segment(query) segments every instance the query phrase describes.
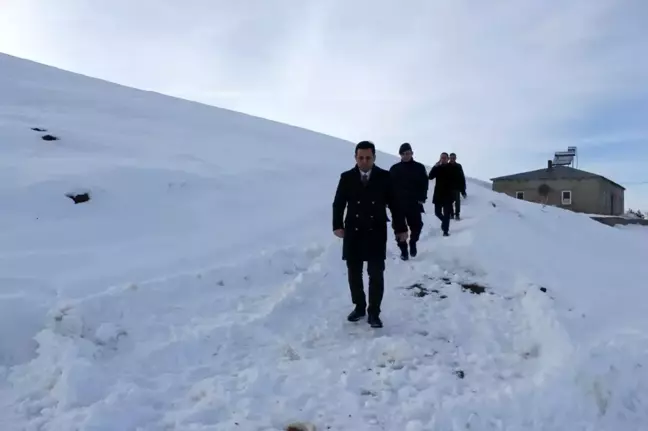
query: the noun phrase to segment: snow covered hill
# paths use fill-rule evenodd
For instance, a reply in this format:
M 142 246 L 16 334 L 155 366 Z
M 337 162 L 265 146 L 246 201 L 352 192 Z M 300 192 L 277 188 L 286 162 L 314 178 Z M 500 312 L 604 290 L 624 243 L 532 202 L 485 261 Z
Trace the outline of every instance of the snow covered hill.
M 0 56 L 0 427 L 3 431 L 282 430 L 292 421 L 310 421 L 320 430 L 645 430 L 648 426 L 648 244 L 642 236 L 605 226 L 582 215 L 511 199 L 472 181 L 462 211 L 466 219 L 451 225 L 452 237 L 442 238 L 429 204 L 419 256 L 408 263 L 396 259 L 395 244 L 390 241 L 382 330 L 373 330 L 365 323 L 349 324 L 345 319 L 350 303 L 340 243 L 331 233 L 331 203 L 339 172 L 352 166 L 353 145 L 335 138 L 220 109 L 103 82 L 7 56 Z M 66 194 L 90 193 L 90 202 L 75 204 Z M 386 168 L 397 159 L 380 153 L 377 163 Z M 47 133 L 61 139 L 49 141 L 40 138 Z

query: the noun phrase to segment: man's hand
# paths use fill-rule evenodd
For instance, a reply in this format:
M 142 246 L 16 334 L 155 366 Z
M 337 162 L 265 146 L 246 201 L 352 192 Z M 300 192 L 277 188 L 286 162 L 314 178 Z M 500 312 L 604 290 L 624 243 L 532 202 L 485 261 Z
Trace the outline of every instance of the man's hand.
M 334 235 L 339 238 L 343 238 L 344 236 L 344 229 L 337 229 L 333 231 Z
M 407 241 L 408 237 L 408 232 L 406 231 L 407 232 L 397 233 L 396 236 L 399 242 L 403 242 Z

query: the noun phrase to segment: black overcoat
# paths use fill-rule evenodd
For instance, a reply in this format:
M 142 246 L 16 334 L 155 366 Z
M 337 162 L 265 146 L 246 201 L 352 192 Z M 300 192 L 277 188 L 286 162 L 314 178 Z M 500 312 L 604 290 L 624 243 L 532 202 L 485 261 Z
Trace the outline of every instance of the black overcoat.
M 450 165 L 455 169 L 456 173 L 455 172 L 457 182 L 458 190 L 461 193 L 466 193 L 466 181 L 464 172 L 461 164 L 456 162 L 449 162 Z
M 413 206 L 426 201 L 429 187 L 428 173 L 424 165 L 412 159 L 407 162 L 401 161 L 393 165 L 390 169 L 390 173 L 393 184 L 395 188 L 397 197 L 402 201 L 404 205 Z
M 449 163 L 439 164 L 432 167 L 428 176 L 429 180 L 436 179 L 433 197 L 433 203 L 443 205 L 451 204 L 455 199 L 455 194 L 461 188 L 459 177 L 456 169 Z
M 403 212 L 395 197 L 394 190 L 389 171 L 374 165 L 371 171 L 369 180 L 366 186 L 362 183 L 360 170 L 357 166 L 350 170 L 343 172 L 340 176 L 333 203 L 333 230 L 344 229 L 342 260 L 354 261 L 386 260 L 388 230 L 387 206 L 390 209 L 393 229 L 395 233 L 407 232 Z

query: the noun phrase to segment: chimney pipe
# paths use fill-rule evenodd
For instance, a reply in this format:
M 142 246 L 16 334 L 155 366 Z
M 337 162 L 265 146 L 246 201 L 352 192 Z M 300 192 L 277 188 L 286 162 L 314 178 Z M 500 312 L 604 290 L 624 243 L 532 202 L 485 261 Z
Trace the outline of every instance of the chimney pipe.
M 553 163 L 552 165 L 552 160 L 548 160 L 547 163 L 547 169 L 552 169 Z

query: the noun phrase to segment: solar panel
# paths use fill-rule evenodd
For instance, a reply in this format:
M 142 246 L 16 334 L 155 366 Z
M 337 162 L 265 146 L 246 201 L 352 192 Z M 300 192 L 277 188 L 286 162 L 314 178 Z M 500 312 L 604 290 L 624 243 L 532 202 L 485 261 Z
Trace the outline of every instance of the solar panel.
M 569 155 L 561 155 L 557 153 L 556 153 L 553 161 L 553 165 L 565 166 L 570 165 L 572 164 L 573 160 L 573 156 Z
M 576 156 L 577 148 L 573 146 L 567 147 L 567 151 L 559 151 L 555 152 L 554 156 L 553 165 L 566 166 L 572 165 Z

